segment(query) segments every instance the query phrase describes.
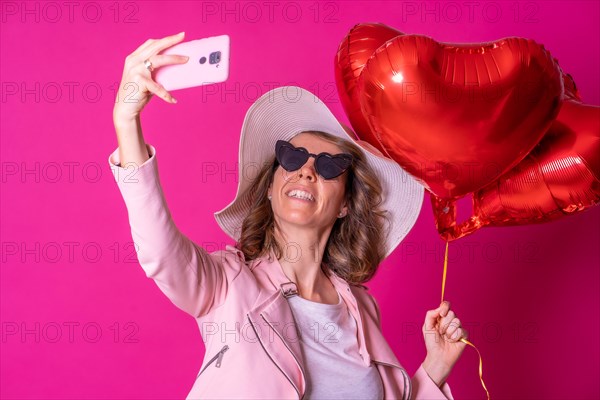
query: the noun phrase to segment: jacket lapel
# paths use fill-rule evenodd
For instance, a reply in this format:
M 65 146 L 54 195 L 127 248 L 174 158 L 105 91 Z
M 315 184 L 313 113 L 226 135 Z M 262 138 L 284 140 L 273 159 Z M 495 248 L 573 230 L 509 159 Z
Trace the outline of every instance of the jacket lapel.
M 357 333 L 361 355 L 367 366 L 373 361 L 379 371 L 384 387 L 384 398 L 410 399 L 412 395 L 412 384 L 409 375 L 399 362 L 384 336 L 380 328 L 376 309 L 374 304 L 363 290 L 356 287 L 352 287 L 343 279 L 331 272 L 330 278 L 332 282 L 347 302 L 349 310 L 356 320 L 358 328 Z
M 304 360 L 293 314 L 286 297 L 297 294 L 295 284 L 289 281 L 276 257 L 271 253 L 270 257 L 261 258 L 256 264 L 251 267 L 255 276 L 260 283 L 264 290 L 254 306 L 248 313 L 248 317 L 253 326 L 262 345 L 271 358 L 294 387 L 301 398 L 306 389 L 306 384 L 304 368 Z M 401 366 L 378 326 L 376 310 L 361 289 L 352 287 L 347 282 L 331 270 L 328 277 L 346 304 L 350 312 L 357 322 L 357 336 L 359 351 L 365 365 L 370 365 L 372 361 L 386 366 L 400 369 L 405 378 L 406 371 Z
M 398 368 L 402 368 L 379 328 L 377 321 L 376 310 L 369 304 L 365 304 L 365 295 L 361 293 L 361 289 L 353 288 L 342 278 L 331 272 L 330 278 L 335 286 L 345 299 L 351 313 L 357 321 L 359 348 L 367 366 L 372 361 L 389 364 Z
M 292 311 L 285 296 L 293 295 L 295 285 L 288 280 L 275 257 L 262 259 L 260 268 L 254 271 L 255 275 L 266 290 L 257 303 L 248 313 L 250 321 L 254 327 L 265 350 L 294 387 L 301 398 L 306 389 L 305 373 L 303 369 L 305 364 Z

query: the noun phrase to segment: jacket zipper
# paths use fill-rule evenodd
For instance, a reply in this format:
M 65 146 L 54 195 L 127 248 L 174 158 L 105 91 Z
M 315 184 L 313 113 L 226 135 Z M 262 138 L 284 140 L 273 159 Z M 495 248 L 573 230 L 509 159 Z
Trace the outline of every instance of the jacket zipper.
M 375 363 L 388 366 L 391 367 L 400 369 L 403 375 L 404 379 L 407 383 L 405 383 L 405 387 L 409 386 L 408 387 L 408 393 L 403 393 L 403 399 L 404 400 L 404 398 L 409 399 L 411 399 L 412 393 L 412 382 L 410 378 L 407 374 L 404 368 L 391 364 L 375 360 L 371 360 Z
M 300 367 L 300 369 L 302 373 L 306 380 L 306 375 L 304 371 L 301 366 L 301 364 L 289 347 L 286 342 L 273 327 L 267 320 L 261 312 L 260 315 L 263 319 L 280 338 L 288 350 L 292 355 Z M 304 399 L 304 394 L 300 399 L 300 400 Z M 296 387 L 296 390 L 299 395 L 299 391 Z
M 214 367 L 220 368 L 224 354 L 229 348 L 229 346 L 228 345 L 224 345 L 220 351 L 212 358 L 211 359 L 200 372 L 197 377 L 196 379 L 203 373 L 205 369 L 209 366 L 216 360 L 217 362 Z
M 259 342 L 261 345 L 263 349 L 268 356 L 275 365 L 282 373 L 285 376 L 296 391 L 300 400 L 304 399 L 304 394 L 300 399 L 300 394 L 299 390 L 289 377 L 287 375 L 279 366 L 271 356 L 264 346 L 250 318 L 249 314 L 247 314 L 247 317 L 249 321 L 251 326 L 257 337 Z

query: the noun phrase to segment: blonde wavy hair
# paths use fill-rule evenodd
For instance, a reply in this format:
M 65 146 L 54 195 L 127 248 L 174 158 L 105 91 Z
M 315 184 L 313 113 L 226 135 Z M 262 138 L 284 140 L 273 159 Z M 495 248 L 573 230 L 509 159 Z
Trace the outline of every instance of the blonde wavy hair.
M 345 193 L 348 209 L 347 216 L 337 219 L 330 233 L 323 256 L 322 268 L 331 270 L 351 284 L 360 284 L 369 281 L 375 274 L 379 265 L 384 258 L 387 233 L 389 228 L 386 217 L 387 211 L 381 208 L 382 198 L 382 186 L 374 170 L 369 166 L 363 153 L 355 144 L 327 133 L 318 131 L 307 131 L 310 133 L 336 145 L 344 152 L 352 154 L 354 159 L 347 177 Z M 264 165 L 255 179 L 256 190 L 250 210 L 242 225 L 240 237 L 236 247 L 244 253 L 247 262 L 268 254 L 271 249 L 279 260 L 284 252 L 274 235 L 274 218 L 271 203 L 268 199 L 268 190 L 278 166 L 274 154 Z

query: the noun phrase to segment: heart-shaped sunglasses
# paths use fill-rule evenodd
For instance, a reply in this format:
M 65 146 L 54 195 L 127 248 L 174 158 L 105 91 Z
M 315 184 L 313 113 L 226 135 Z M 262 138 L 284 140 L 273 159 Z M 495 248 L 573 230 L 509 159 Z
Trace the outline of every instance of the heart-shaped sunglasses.
M 284 140 L 277 140 L 275 152 L 277 161 L 286 171 L 290 172 L 298 170 L 308 161 L 309 157 L 315 158 L 315 169 L 317 173 L 325 179 L 332 179 L 341 175 L 351 166 L 353 157 L 350 153 L 343 153 L 332 155 L 326 152 L 315 154 L 309 153 L 304 147 L 296 147 Z

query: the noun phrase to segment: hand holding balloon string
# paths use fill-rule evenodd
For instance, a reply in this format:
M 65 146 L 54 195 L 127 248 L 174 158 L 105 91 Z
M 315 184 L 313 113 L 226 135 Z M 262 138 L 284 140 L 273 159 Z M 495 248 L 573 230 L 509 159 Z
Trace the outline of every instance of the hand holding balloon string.
M 423 364 L 424 369 L 432 380 L 440 387 L 444 384 L 453 367 L 460 357 L 466 346 L 466 341 L 462 340 L 467 338 L 467 332 L 461 325 L 460 321 L 456 316 L 455 312 L 450 309 L 450 302 L 444 300 L 437 309 L 427 311 L 423 329 L 423 333 L 427 351 L 427 355 Z

